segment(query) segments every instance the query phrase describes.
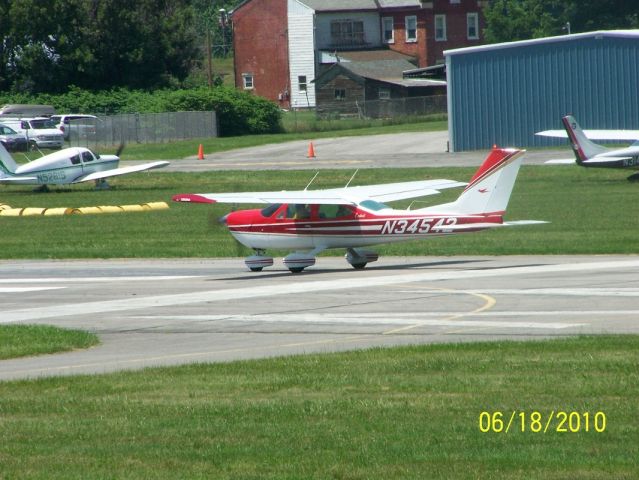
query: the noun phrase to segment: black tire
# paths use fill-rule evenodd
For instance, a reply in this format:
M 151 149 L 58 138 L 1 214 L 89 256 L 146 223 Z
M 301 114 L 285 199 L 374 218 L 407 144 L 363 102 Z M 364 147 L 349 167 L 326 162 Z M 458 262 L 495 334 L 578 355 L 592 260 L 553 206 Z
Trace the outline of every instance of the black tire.
M 364 269 L 366 267 L 367 263 L 358 263 L 356 264 L 351 264 L 354 269 L 359 270 Z
M 293 273 L 301 273 L 304 269 L 304 267 L 295 267 L 293 268 L 289 268 L 289 270 Z
M 250 270 L 253 272 L 259 272 L 263 270 L 263 267 L 250 267 Z

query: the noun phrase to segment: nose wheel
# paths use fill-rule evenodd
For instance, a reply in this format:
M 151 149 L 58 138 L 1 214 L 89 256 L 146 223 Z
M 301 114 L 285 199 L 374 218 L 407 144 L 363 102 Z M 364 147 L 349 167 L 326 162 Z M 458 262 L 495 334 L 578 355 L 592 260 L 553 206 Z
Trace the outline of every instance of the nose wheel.
M 251 272 L 260 272 L 263 268 L 273 266 L 273 258 L 268 256 L 264 255 L 264 250 L 255 250 L 255 254 L 246 258 L 245 263 Z

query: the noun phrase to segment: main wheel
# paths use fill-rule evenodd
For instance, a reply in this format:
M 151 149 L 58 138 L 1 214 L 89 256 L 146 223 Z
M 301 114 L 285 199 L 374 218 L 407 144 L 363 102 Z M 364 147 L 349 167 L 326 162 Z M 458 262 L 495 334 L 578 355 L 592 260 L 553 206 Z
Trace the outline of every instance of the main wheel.
M 250 270 L 253 272 L 259 272 L 263 270 L 263 267 L 250 267 Z
M 304 267 L 295 267 L 293 268 L 289 268 L 289 270 L 293 273 L 301 273 L 304 269 Z
M 367 264 L 368 263 L 358 263 L 356 264 L 351 264 L 354 269 L 359 270 L 364 269 Z

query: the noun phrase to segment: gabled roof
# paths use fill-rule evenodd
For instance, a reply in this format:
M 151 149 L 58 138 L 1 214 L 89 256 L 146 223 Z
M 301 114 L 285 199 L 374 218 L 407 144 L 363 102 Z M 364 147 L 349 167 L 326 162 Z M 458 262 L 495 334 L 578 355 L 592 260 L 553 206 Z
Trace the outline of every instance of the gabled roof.
M 408 78 L 403 78 L 403 71 L 416 68 L 413 64 L 404 59 L 397 59 L 393 60 L 361 61 L 349 61 L 336 63 L 321 74 L 313 81 L 319 87 L 341 74 L 345 75 L 360 84 L 364 84 L 366 79 L 407 87 L 439 86 L 446 85 L 446 81 Z
M 316 11 L 317 12 L 343 11 L 364 10 L 376 11 L 378 7 L 376 0 L 298 0 L 299 2 Z
M 423 2 L 420 0 L 378 0 L 379 8 L 421 8 Z

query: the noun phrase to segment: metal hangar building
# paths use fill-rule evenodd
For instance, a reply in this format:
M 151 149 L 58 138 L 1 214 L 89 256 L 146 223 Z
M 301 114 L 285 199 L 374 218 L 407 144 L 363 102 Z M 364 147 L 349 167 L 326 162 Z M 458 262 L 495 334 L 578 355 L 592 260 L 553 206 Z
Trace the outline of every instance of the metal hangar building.
M 566 145 L 566 140 L 535 136 L 535 132 L 562 128 L 561 117 L 569 113 L 573 113 L 582 127 L 592 129 L 639 129 L 639 30 L 600 31 L 457 49 L 445 51 L 448 88 L 448 118 L 450 151 L 460 151 L 486 149 L 494 145 L 520 147 Z

